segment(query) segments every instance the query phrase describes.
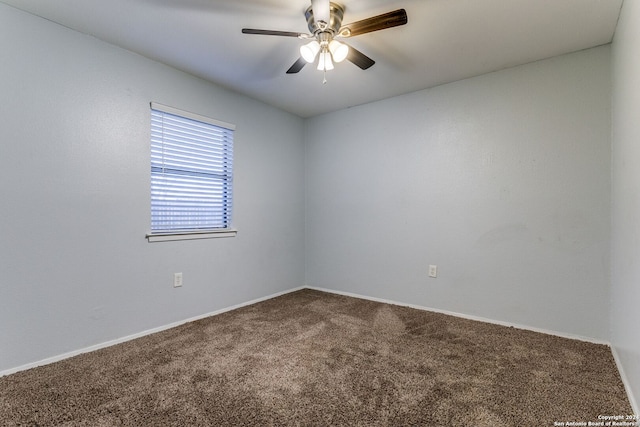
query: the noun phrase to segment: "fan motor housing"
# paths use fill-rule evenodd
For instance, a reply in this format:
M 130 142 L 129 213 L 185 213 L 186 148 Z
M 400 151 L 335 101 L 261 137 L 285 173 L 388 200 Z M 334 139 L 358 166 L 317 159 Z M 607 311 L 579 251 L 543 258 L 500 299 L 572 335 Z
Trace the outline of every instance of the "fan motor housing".
M 334 35 L 337 34 L 341 27 L 345 9 L 342 5 L 330 1 L 330 23 L 322 23 L 316 22 L 313 15 L 313 11 L 311 6 L 305 11 L 305 17 L 307 20 L 309 31 L 315 35 L 322 32 L 330 32 Z

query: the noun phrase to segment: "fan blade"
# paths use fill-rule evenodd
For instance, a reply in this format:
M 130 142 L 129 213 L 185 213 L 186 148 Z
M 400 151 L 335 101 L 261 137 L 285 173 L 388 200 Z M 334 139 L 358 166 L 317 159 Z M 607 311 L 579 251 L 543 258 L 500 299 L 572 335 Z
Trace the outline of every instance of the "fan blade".
M 293 74 L 298 73 L 306 64 L 308 62 L 301 57 L 286 71 L 286 74 Z
M 349 52 L 346 58 L 348 60 L 363 70 L 370 68 L 371 66 L 375 64 L 375 61 L 356 49 L 349 45 Z
M 295 37 L 300 38 L 304 38 L 308 35 L 302 33 L 282 31 L 267 30 L 257 29 L 243 28 L 242 31 L 243 34 L 266 35 L 278 36 Z
M 338 33 L 344 37 L 349 37 L 394 27 L 407 24 L 408 20 L 405 9 L 399 9 L 394 11 L 383 14 L 359 21 L 343 26 Z

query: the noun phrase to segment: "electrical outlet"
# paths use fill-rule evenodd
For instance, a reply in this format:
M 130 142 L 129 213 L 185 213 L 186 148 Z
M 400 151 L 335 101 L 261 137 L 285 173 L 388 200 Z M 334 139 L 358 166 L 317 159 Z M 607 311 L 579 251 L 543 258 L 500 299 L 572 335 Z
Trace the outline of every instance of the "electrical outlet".
M 183 283 L 183 273 L 179 272 L 181 273 L 174 273 L 174 281 L 173 286 L 176 287 L 182 287 Z
M 428 273 L 429 277 L 436 278 L 437 276 L 437 265 L 429 265 L 429 269 Z

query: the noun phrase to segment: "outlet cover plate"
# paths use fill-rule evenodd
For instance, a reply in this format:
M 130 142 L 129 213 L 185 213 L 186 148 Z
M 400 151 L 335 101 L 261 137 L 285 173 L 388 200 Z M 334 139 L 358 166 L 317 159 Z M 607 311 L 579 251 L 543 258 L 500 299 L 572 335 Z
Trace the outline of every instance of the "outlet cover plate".
M 174 273 L 174 282 L 173 284 L 174 288 L 177 287 L 182 287 L 183 281 L 183 274 L 181 273 Z
M 429 265 L 429 272 L 428 270 L 429 277 L 434 278 L 438 277 L 437 276 L 437 265 Z

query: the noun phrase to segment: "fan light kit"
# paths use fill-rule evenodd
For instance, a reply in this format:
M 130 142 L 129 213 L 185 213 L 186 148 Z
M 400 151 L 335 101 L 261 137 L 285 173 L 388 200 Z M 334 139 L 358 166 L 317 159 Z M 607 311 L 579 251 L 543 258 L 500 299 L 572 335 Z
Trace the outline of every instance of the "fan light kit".
M 306 10 L 305 14 L 310 34 L 292 32 L 243 28 L 241 33 L 248 34 L 294 37 L 304 40 L 312 40 L 300 47 L 300 58 L 287 70 L 287 74 L 296 74 L 308 63 L 313 63 L 317 61 L 317 70 L 323 71 L 324 75 L 323 83 L 326 83 L 326 71 L 334 70 L 334 64 L 347 60 L 364 70 L 369 68 L 376 62 L 370 58 L 346 43 L 336 40 L 336 38 L 346 38 L 384 29 L 407 24 L 407 15 L 405 9 L 400 9 L 342 26 L 342 22 L 345 10 L 344 6 L 325 0 L 312 0 L 311 6 Z

